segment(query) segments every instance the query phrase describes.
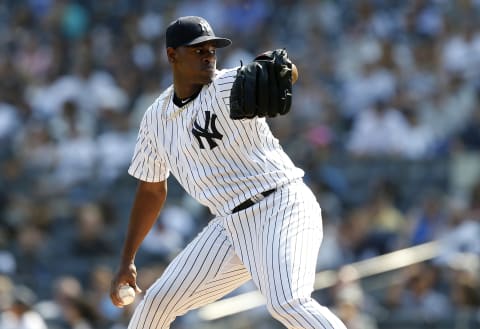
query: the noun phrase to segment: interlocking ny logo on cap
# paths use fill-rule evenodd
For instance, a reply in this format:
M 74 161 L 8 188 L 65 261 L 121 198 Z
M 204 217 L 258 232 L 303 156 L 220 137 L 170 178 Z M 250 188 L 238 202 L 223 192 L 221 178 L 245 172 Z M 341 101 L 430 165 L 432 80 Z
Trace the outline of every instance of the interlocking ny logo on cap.
M 204 21 L 200 21 L 199 23 L 201 27 L 202 33 L 205 35 L 211 35 L 213 34 L 213 30 L 212 29 L 208 23 Z

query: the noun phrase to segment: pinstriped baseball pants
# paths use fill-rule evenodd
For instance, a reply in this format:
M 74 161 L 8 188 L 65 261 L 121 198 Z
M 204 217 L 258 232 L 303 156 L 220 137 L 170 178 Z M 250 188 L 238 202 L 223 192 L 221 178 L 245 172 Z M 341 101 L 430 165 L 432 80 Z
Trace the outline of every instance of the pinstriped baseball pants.
M 210 303 L 222 297 L 247 281 L 252 279 L 266 300 L 267 307 L 270 313 L 286 327 L 292 329 L 346 329 L 345 325 L 328 309 L 320 305 L 310 297 L 313 289 L 316 263 L 323 232 L 320 208 L 309 188 L 301 182 L 295 182 L 282 187 L 265 199 L 242 211 L 223 217 L 214 218 L 203 230 L 171 263 L 160 278 L 148 289 L 144 298 L 137 307 L 129 324 L 129 329 L 164 329 L 169 328 L 174 319 L 188 311 Z

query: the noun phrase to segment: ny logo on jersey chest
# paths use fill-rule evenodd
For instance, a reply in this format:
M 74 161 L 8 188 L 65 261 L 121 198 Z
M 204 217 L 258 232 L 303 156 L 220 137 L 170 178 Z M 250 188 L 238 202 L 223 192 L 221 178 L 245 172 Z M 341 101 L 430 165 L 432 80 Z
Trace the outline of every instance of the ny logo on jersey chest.
M 209 111 L 205 111 L 205 124 L 202 128 L 199 123 L 195 120 L 192 130 L 193 135 L 195 136 L 198 142 L 201 149 L 206 149 L 203 141 L 204 138 L 206 140 L 210 149 L 217 147 L 218 145 L 215 139 L 222 140 L 223 136 L 216 128 L 215 121 L 216 123 L 217 116 Z

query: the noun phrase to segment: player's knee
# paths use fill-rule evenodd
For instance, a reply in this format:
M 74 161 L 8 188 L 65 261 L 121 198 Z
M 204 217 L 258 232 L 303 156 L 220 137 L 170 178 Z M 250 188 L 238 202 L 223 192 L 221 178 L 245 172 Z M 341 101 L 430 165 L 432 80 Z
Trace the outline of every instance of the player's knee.
M 282 301 L 273 301 L 267 303 L 267 308 L 270 314 L 276 319 L 288 326 L 294 321 L 298 318 L 298 315 L 304 313 L 306 305 L 310 302 L 310 298 L 295 298 L 291 299 Z

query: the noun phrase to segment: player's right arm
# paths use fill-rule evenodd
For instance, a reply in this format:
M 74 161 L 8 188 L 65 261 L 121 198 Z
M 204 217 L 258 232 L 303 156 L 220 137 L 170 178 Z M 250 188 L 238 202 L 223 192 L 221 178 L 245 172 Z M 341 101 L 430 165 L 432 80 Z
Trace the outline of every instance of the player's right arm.
M 151 182 L 139 181 L 131 213 L 125 240 L 122 251 L 119 268 L 111 286 L 110 296 L 114 305 L 119 306 L 123 306 L 117 294 L 118 285 L 127 284 L 135 288 L 136 292 L 142 292 L 136 283 L 136 268 L 134 264 L 135 256 L 143 240 L 156 221 L 166 199 L 167 191 L 167 185 L 166 180 L 159 182 Z

